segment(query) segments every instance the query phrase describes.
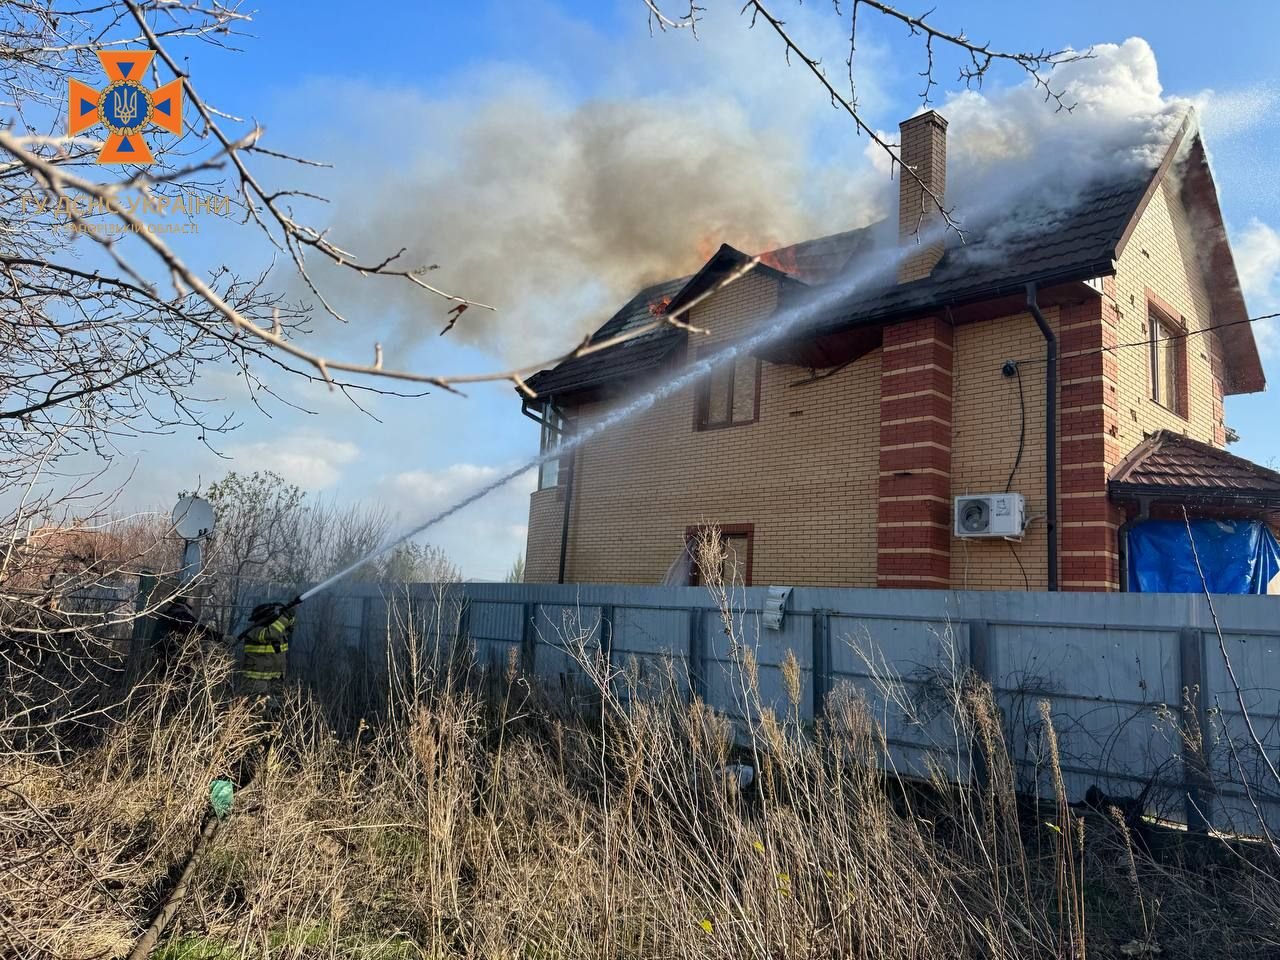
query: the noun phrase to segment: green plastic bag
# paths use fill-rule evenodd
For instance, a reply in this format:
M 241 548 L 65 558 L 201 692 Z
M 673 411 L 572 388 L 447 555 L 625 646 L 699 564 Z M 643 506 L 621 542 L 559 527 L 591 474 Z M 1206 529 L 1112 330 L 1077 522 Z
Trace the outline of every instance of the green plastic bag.
M 231 781 L 224 779 L 217 779 L 212 782 L 210 789 L 210 805 L 216 817 L 223 820 L 230 812 L 234 797 L 234 786 Z

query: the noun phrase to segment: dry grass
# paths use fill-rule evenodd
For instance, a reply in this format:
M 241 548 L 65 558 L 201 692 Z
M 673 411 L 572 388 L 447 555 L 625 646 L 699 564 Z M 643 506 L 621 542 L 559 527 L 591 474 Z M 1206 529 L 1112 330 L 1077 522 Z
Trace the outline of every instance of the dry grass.
M 584 651 L 584 673 L 594 682 L 594 707 L 571 717 L 553 708 L 512 666 L 483 686 L 448 660 L 414 657 L 393 668 L 390 707 L 343 739 L 316 698 L 294 690 L 273 732 L 227 685 L 228 663 L 194 650 L 171 675 L 152 678 L 56 758 L 11 752 L 0 760 L 0 930 L 6 956 L 78 958 L 124 956 L 154 910 L 200 826 L 211 778 L 254 768 L 256 775 L 196 869 L 192 891 L 156 956 L 163 958 L 506 958 L 881 957 L 885 958 L 1270 957 L 1279 954 L 1280 887 L 1261 858 L 1248 860 L 1212 847 L 1191 867 L 1187 851 L 1151 858 L 1118 826 L 1057 803 L 1030 817 L 1013 794 L 1012 770 L 987 690 L 968 683 L 959 692 L 963 721 L 988 774 L 982 787 L 904 784 L 879 773 L 886 744 L 862 703 L 838 689 L 818 730 L 801 727 L 796 677 L 791 707 L 774 716 L 757 701 L 747 730 L 674 694 L 624 697 L 627 670 L 616 673 Z M 731 762 L 749 762 L 759 775 L 745 790 L 723 772 Z M 748 662 L 741 696 L 755 698 Z

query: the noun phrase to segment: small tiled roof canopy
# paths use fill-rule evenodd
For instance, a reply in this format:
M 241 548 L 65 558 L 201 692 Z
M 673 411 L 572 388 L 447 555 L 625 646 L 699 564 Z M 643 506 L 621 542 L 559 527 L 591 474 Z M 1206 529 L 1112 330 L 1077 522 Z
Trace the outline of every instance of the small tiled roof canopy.
M 949 233 L 946 252 L 929 277 L 901 285 L 886 277 L 842 296 L 835 296 L 795 333 L 805 337 L 854 336 L 871 328 L 942 307 L 958 306 L 1022 292 L 1029 281 L 1045 286 L 1115 274 L 1115 263 L 1147 204 L 1176 158 L 1192 126 L 1184 123 L 1157 169 L 1112 171 L 1074 197 L 1070 206 L 1040 223 L 1035 215 L 1024 217 L 1031 226 L 993 240 L 991 234 L 1002 230 L 1002 221 L 972 230 L 964 244 Z M 619 386 L 675 361 L 688 334 L 670 324 L 653 329 L 638 338 L 607 346 L 533 375 L 526 383 L 538 394 L 551 398 Z M 1225 394 L 1256 392 L 1266 387 L 1262 369 L 1246 314 L 1224 230 L 1206 229 L 1201 234 L 1208 265 L 1207 276 L 1224 352 Z M 828 284 L 860 263 L 875 260 L 876 232 L 886 221 L 871 226 L 805 242 L 763 254 L 757 268 L 785 279 L 780 299 L 784 305 L 810 287 Z M 694 276 L 657 284 L 641 291 L 589 338 L 599 344 L 662 314 L 649 308 L 668 300 L 671 311 L 688 302 L 727 270 L 751 258 L 725 244 Z M 1183 196 L 1201 212 L 1207 224 L 1222 223 L 1215 190 L 1201 141 L 1193 133 L 1181 178 Z
M 1116 499 L 1150 498 L 1161 500 L 1258 508 L 1273 514 L 1280 510 L 1280 473 L 1202 442 L 1163 429 L 1147 438 L 1113 471 L 1109 481 L 1109 493 Z

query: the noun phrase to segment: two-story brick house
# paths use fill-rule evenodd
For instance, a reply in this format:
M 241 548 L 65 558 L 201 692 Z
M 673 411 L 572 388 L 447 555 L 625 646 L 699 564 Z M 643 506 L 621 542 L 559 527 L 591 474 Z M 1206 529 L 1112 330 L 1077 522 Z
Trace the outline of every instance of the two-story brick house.
M 1121 586 L 1124 525 L 1187 503 L 1196 512 L 1272 519 L 1280 515 L 1280 476 L 1225 452 L 1224 395 L 1261 391 L 1265 384 L 1202 143 L 1190 117 L 1173 138 L 1157 169 L 1126 170 L 1092 184 L 1049 219 L 991 241 L 930 229 L 938 214 L 923 187 L 942 197 L 946 187 L 946 120 L 930 111 L 901 124 L 902 161 L 920 177 L 901 176 L 897 276 L 849 290 L 797 325 L 544 467 L 530 507 L 526 577 L 532 581 L 670 583 L 692 531 L 714 524 L 724 531 L 747 583 L 940 588 L 1113 590 Z M 655 309 L 674 312 L 702 334 L 668 326 L 542 372 L 529 381 L 539 397 L 523 409 L 543 424 L 544 449 L 693 362 L 780 320 L 791 304 L 848 276 L 873 254 L 874 226 L 773 251 L 743 273 L 748 256 L 724 245 L 697 274 L 643 289 L 593 335 L 600 341 L 652 321 Z M 953 535 L 953 497 L 1007 489 L 1025 496 L 1028 522 L 1018 540 L 960 540 Z M 1045 387 L 1057 375 L 1052 404 Z

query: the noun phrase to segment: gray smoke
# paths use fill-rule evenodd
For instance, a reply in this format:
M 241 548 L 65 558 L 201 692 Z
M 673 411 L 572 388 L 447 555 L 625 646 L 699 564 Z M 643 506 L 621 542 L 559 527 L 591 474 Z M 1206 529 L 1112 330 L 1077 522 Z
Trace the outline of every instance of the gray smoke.
M 565 347 L 644 285 L 691 272 L 724 241 L 754 253 L 820 233 L 865 222 L 884 213 L 880 195 L 819 212 L 804 195 L 808 172 L 803 143 L 753 126 L 740 104 L 717 96 L 694 102 L 650 98 L 626 101 L 594 101 L 564 109 L 540 94 L 516 94 L 478 105 L 462 126 L 441 136 L 441 152 L 414 159 L 400 178 L 380 185 L 380 198 L 358 211 L 366 218 L 337 231 L 363 250 L 386 245 L 385 236 L 409 247 L 408 263 L 440 263 L 429 281 L 501 308 L 498 317 L 471 310 L 450 335 L 514 357 Z M 392 297 L 409 335 L 434 333 L 443 312 L 437 302 L 427 302 L 430 314 L 416 314 L 424 299 L 412 289 L 383 283 L 379 295 Z

